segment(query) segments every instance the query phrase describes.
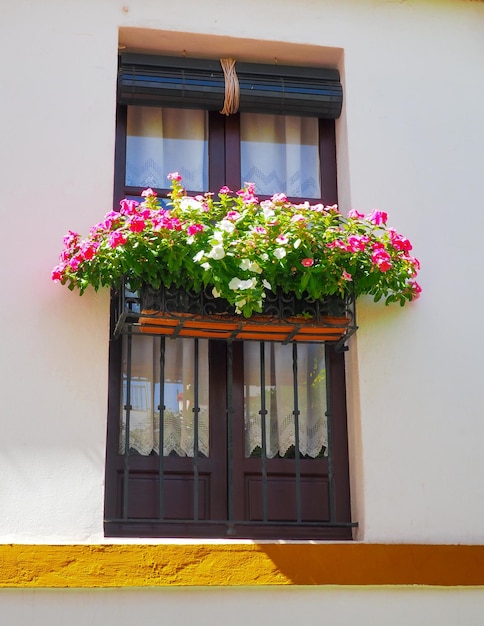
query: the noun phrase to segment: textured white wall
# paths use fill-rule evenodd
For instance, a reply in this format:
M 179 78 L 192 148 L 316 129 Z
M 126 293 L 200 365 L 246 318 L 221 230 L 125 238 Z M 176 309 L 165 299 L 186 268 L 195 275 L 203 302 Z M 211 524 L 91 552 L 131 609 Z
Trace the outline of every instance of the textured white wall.
M 348 356 L 349 394 L 354 515 L 360 522 L 358 537 L 366 541 L 483 543 L 484 537 L 484 455 L 480 452 L 484 434 L 481 358 L 484 342 L 480 327 L 482 257 L 484 133 L 484 3 L 463 1 L 431 2 L 298 0 L 188 1 L 177 8 L 163 0 L 45 0 L 3 0 L 0 10 L 0 44 L 3 55 L 0 109 L 0 213 L 2 218 L 1 279 L 3 298 L 1 317 L 0 541 L 103 541 L 102 524 L 108 341 L 108 292 L 80 296 L 50 282 L 50 269 L 56 262 L 64 233 L 70 228 L 84 233 L 112 204 L 116 64 L 119 28 L 122 43 L 162 51 L 213 56 L 227 51 L 239 58 L 269 61 L 336 64 L 342 72 L 345 90 L 344 114 L 338 123 L 340 203 L 343 208 L 388 210 L 393 225 L 410 237 L 422 262 L 422 300 L 402 310 L 362 301 L 358 307 L 360 330 Z

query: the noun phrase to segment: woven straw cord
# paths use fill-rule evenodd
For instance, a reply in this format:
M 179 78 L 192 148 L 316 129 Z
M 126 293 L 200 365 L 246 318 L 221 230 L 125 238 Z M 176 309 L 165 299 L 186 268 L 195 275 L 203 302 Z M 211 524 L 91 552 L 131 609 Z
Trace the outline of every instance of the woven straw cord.
M 237 113 L 239 106 L 240 92 L 238 79 L 235 67 L 236 62 L 235 59 L 229 58 L 225 59 L 219 59 L 224 73 L 225 83 L 225 99 L 223 108 L 220 113 L 228 116 L 229 115 Z

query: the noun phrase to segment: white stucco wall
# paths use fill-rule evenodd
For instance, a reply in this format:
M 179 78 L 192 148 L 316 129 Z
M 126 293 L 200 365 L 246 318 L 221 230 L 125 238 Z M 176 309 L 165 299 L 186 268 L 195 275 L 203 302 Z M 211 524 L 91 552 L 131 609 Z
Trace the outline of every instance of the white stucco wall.
M 50 0 L 40 3 L 29 0 L 3 0 L 0 7 L 0 44 L 3 55 L 0 109 L 0 208 L 3 230 L 0 271 L 3 294 L 1 314 L 0 542 L 103 542 L 102 526 L 108 343 L 108 293 L 87 293 L 82 298 L 49 281 L 67 229 L 84 232 L 110 208 L 112 200 L 116 66 L 119 28 L 151 29 L 142 39 L 139 31 L 122 30 L 121 43 L 177 54 L 215 56 L 225 51 L 240 59 L 337 65 L 342 72 L 345 91 L 344 111 L 337 128 L 341 208 L 388 210 L 393 225 L 411 238 L 422 264 L 422 299 L 402 310 L 362 301 L 358 308 L 360 330 L 348 356 L 349 417 L 354 518 L 361 522 L 357 538 L 371 542 L 483 543 L 484 506 L 484 431 L 481 358 L 484 342 L 480 327 L 482 256 L 484 137 L 484 3 L 460 1 L 399 2 L 395 1 L 265 0 L 185 2 L 177 7 L 163 0 Z
M 303 618 L 306 624 L 344 626 L 351 624 L 367 624 L 373 626 L 434 626 L 452 626 L 456 623 L 467 626 L 481 626 L 484 607 L 484 594 L 479 590 L 423 590 L 404 588 L 390 590 L 360 589 L 310 589 L 292 588 L 288 589 L 260 589 L 252 591 L 240 589 L 123 590 L 20 591 L 3 591 L 0 596 L 3 623 L 24 626 L 48 626 L 62 624 L 81 626 L 96 624 L 123 626 L 152 623 L 176 623 L 184 626 L 195 622 L 200 626 L 243 626 L 255 618 L 262 624 L 298 624 Z M 197 607 L 197 614 L 193 615 L 193 607 Z

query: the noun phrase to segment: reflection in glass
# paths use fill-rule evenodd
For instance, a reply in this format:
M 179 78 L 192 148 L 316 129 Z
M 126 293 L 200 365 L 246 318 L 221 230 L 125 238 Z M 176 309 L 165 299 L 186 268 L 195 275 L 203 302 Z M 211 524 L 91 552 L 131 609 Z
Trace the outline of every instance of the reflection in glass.
M 128 106 L 126 158 L 126 186 L 164 188 L 170 187 L 167 177 L 168 173 L 177 171 L 182 175 L 184 187 L 191 191 L 202 191 L 208 189 L 208 117 L 205 111 L 198 110 L 135 106 Z
M 320 175 L 318 120 L 314 118 L 248 113 L 241 113 L 241 173 L 243 182 L 255 182 L 257 193 L 267 195 L 281 192 L 291 197 L 314 198 L 321 198 Z
M 244 346 L 244 405 L 245 427 L 245 456 L 260 456 L 262 447 L 262 429 L 265 428 L 267 458 L 293 456 L 296 441 L 295 430 L 295 390 L 293 368 L 293 344 L 246 342 Z M 324 343 L 295 344 L 297 364 L 297 407 L 299 411 L 299 451 L 302 456 L 314 458 L 327 454 L 328 440 L 327 427 L 325 351 Z M 264 384 L 261 388 L 261 344 L 264 351 Z M 261 418 L 263 399 L 267 413 L 264 422 Z
M 160 348 L 164 340 L 165 346 L 163 397 L 164 406 L 163 435 L 163 456 L 172 455 L 194 457 L 194 421 L 196 413 L 192 410 L 198 405 L 198 446 L 200 455 L 209 457 L 208 368 L 208 340 L 198 340 L 199 344 L 198 365 L 195 361 L 195 339 L 181 338 L 174 340 L 155 337 L 134 335 L 130 338 L 124 337 L 122 373 L 123 384 L 120 446 L 119 452 L 124 454 L 128 395 L 128 383 L 131 409 L 129 413 L 129 451 L 142 455 L 159 454 L 160 426 Z M 195 392 L 195 370 L 198 366 L 198 398 Z M 131 340 L 132 344 L 129 351 L 127 343 Z

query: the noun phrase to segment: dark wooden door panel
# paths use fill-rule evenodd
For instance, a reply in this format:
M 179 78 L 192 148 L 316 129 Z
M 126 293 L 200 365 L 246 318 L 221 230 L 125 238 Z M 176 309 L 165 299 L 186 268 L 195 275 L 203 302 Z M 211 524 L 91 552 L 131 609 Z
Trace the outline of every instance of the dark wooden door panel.
M 158 474 L 148 473 L 131 473 L 128 486 L 128 519 L 158 519 L 160 515 L 160 483 Z M 175 474 L 166 473 L 161 489 L 163 496 L 163 519 L 172 520 L 194 520 L 194 480 L 191 474 Z M 201 474 L 198 480 L 198 519 L 205 520 L 210 518 L 210 475 Z M 123 493 L 124 481 L 123 474 L 119 474 L 118 491 L 122 509 L 123 503 Z
M 283 521 L 292 522 L 300 521 L 305 522 L 329 522 L 329 492 L 327 480 L 320 477 L 306 477 L 301 479 L 300 484 L 301 517 L 298 521 L 296 484 L 294 477 L 269 475 L 267 479 L 267 521 L 279 522 Z M 261 476 L 249 476 L 245 477 L 246 508 L 244 518 L 250 521 L 263 521 L 263 502 L 264 484 Z

